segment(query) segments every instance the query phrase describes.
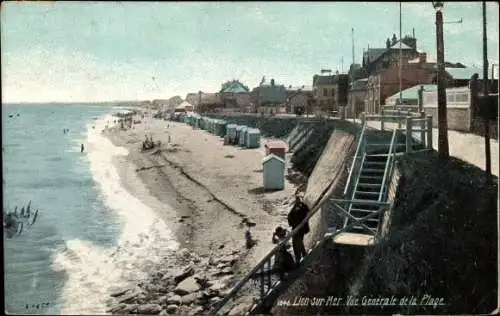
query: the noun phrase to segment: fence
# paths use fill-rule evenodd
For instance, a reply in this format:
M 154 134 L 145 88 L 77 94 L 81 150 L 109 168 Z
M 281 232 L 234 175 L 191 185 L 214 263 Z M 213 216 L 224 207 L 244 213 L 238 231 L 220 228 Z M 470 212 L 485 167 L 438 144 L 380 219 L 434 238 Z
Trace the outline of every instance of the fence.
M 423 145 L 428 149 L 433 149 L 432 134 L 433 121 L 432 116 L 427 115 L 426 117 L 425 112 L 416 113 L 408 111 L 394 110 L 387 110 L 383 109 L 378 115 L 370 115 L 362 114 L 362 122 L 363 126 L 369 121 L 380 121 L 380 130 L 393 130 L 395 127 L 398 131 L 402 131 L 406 136 L 406 151 L 411 153 L 413 145 L 417 142 Z

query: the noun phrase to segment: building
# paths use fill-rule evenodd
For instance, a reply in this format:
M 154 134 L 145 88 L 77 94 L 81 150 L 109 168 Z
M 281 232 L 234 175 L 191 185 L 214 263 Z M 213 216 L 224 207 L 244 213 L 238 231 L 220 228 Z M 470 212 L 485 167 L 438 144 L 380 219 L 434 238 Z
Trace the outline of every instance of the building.
M 433 92 L 437 91 L 437 85 L 433 84 L 425 84 L 421 85 L 416 85 L 407 89 L 403 90 L 401 94 L 398 92 L 391 96 L 385 99 L 385 106 L 389 106 L 393 107 L 396 106 L 399 108 L 404 108 L 416 112 L 420 111 L 420 105 L 423 103 L 422 96 L 419 96 L 419 91 L 422 90 L 422 93 L 427 92 Z
M 194 105 L 194 109 L 195 111 L 200 113 L 209 112 L 213 112 L 219 110 L 224 107 L 224 104 L 219 93 L 205 93 L 200 91 L 198 94 L 198 100 Z M 192 102 L 187 101 L 190 103 Z
M 351 118 L 358 118 L 360 114 L 364 111 L 366 94 L 367 92 L 367 86 L 368 78 L 363 78 L 354 81 L 350 84 L 348 94 L 348 103 L 346 109 L 346 117 Z
M 286 89 L 286 106 L 287 104 L 286 111 L 289 113 L 295 113 L 295 108 L 300 109 L 304 111 L 308 110 L 308 112 L 312 112 L 313 109 L 311 108 L 314 102 L 313 87 L 309 85 L 293 86 L 289 85 Z
M 457 88 L 450 88 L 446 89 L 447 105 L 447 121 L 449 129 L 459 131 L 470 132 L 472 127 L 472 122 L 474 117 L 472 109 L 473 101 L 471 90 L 467 87 L 459 87 Z M 423 108 L 426 114 L 433 117 L 433 127 L 438 127 L 437 104 L 437 88 L 436 91 L 423 92 Z
M 401 39 L 401 47 L 400 46 L 400 41 L 396 37 L 394 33 L 391 40 L 387 37 L 385 48 L 369 48 L 363 52 L 363 62 L 362 67 L 368 76 L 373 73 L 390 67 L 396 63 L 399 63 L 400 55 L 400 50 L 402 59 L 407 62 L 408 61 L 420 57 L 420 53 L 416 49 L 417 45 L 417 41 L 414 35 L 412 36 L 407 35 Z
M 389 97 L 400 91 L 400 71 L 399 66 L 397 63 L 388 68 L 379 70 L 368 77 L 367 86 L 367 91 L 365 99 L 365 112 L 370 113 L 378 113 L 380 109 L 380 106 L 385 105 L 385 100 Z M 427 84 L 435 84 L 436 70 L 431 67 L 428 67 L 425 63 L 411 64 L 404 61 L 401 70 L 401 89 L 403 90 L 416 85 Z M 447 76 L 447 80 L 449 80 L 450 76 Z
M 348 75 L 346 74 L 338 74 L 332 75 L 313 75 L 313 88 L 314 98 L 316 105 L 321 111 L 328 112 L 339 112 L 341 108 L 347 105 Z
M 287 91 L 284 85 L 279 85 L 275 83 L 274 79 L 271 79 L 269 84 L 266 84 L 263 79 L 260 85 L 252 90 L 251 95 L 258 108 L 257 110 L 261 108 L 274 109 L 278 110 L 278 108 L 283 107 L 286 102 L 286 97 Z
M 224 107 L 228 109 L 237 109 L 241 111 L 246 111 L 251 105 L 251 99 L 250 92 L 248 87 L 237 80 L 231 80 L 233 81 L 228 81 L 222 85 L 220 92 L 222 102 L 224 103 Z

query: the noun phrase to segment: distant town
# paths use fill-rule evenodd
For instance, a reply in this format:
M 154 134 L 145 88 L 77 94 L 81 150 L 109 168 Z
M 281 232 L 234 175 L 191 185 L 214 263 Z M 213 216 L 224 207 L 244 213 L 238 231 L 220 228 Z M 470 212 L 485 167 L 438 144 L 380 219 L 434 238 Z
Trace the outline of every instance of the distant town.
M 414 35 L 406 35 L 400 40 L 395 34 L 385 39 L 381 39 L 379 47 L 368 47 L 363 49 L 361 64 L 355 62 L 349 66 L 347 73 L 341 73 L 337 70 L 321 69 L 318 74 L 313 74 L 310 83 L 288 85 L 263 76 L 261 82 L 251 90 L 245 83 L 235 79 L 222 83 L 220 91 L 195 91 L 188 93 L 185 97 L 175 96 L 168 99 L 158 99 L 150 101 L 141 101 L 140 105 L 161 110 L 172 110 L 176 108 L 180 111 L 189 110 L 202 113 L 210 112 L 229 113 L 233 112 L 246 113 L 257 113 L 263 115 L 298 114 L 346 118 L 358 118 L 362 112 L 369 113 L 377 113 L 385 106 L 396 106 L 414 111 L 422 111 L 437 118 L 437 61 L 431 55 L 417 49 L 417 39 Z M 482 93 L 482 69 L 468 67 L 462 63 L 445 61 L 445 72 L 447 87 L 447 103 L 449 122 L 449 128 L 469 132 L 474 128 L 474 94 Z M 498 94 L 498 77 L 493 70 L 495 65 L 492 64 L 489 88 L 490 94 Z M 128 102 L 122 105 L 129 105 L 137 102 Z M 403 67 L 398 67 L 401 59 Z

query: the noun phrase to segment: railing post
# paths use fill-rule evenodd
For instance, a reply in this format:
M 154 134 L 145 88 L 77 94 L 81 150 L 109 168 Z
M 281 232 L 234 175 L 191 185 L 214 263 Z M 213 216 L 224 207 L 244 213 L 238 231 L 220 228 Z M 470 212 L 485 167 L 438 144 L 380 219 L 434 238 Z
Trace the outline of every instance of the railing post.
M 422 111 L 420 113 L 420 127 L 421 131 L 420 136 L 420 140 L 424 146 L 426 144 L 425 141 L 425 124 L 426 126 L 425 117 L 425 113 L 426 112 Z
M 261 302 L 264 298 L 265 294 L 265 290 L 264 286 L 265 286 L 264 274 L 265 268 L 265 264 L 263 264 L 261 268 L 260 275 L 260 300 Z
M 402 123 L 400 122 L 402 121 L 401 118 L 401 111 L 402 110 L 398 109 L 398 114 L 397 112 L 398 119 L 397 117 L 398 124 L 398 128 L 401 128 Z
M 433 149 L 433 120 L 432 116 L 428 115 L 427 118 L 427 130 L 426 128 L 427 134 L 427 148 L 431 150 Z
M 412 151 L 411 149 L 412 147 L 412 118 L 411 116 L 407 116 L 406 121 L 406 152 L 408 153 Z
M 384 129 L 384 111 L 382 108 L 380 112 L 381 114 L 381 131 L 385 130 Z

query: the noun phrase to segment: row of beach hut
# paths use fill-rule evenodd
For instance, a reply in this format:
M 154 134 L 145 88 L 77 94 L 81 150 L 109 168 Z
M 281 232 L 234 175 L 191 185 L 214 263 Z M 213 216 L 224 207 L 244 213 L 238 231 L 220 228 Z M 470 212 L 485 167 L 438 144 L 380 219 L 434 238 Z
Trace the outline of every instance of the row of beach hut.
M 226 143 L 229 144 L 236 145 L 247 148 L 259 148 L 261 135 L 259 129 L 241 125 L 231 124 L 224 120 L 215 119 L 194 114 L 194 115 L 186 115 L 183 122 L 191 126 L 195 129 L 200 129 L 205 130 L 217 136 L 224 138 Z

